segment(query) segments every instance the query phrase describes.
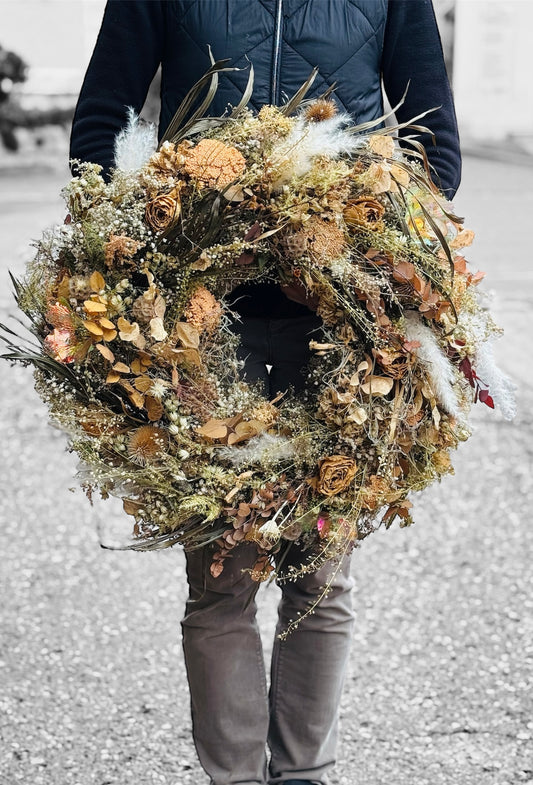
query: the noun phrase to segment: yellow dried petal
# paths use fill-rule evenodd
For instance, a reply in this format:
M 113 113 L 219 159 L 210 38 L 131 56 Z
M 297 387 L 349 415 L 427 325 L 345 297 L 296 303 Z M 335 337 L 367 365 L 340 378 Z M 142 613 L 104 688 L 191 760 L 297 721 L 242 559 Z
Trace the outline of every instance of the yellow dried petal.
M 91 334 L 99 337 L 103 336 L 103 329 L 97 324 L 91 321 L 84 321 L 84 325 Z
M 130 373 L 130 367 L 126 364 L 121 362 L 117 362 L 113 367 L 114 370 L 120 373 Z
M 89 282 L 91 288 L 94 292 L 98 292 L 105 287 L 105 281 L 102 275 L 97 270 L 90 275 Z
M 366 394 L 377 395 L 386 395 L 391 391 L 395 381 L 390 377 L 385 377 L 370 375 L 367 380 L 361 387 L 362 391 Z
M 84 307 L 87 312 L 91 314 L 104 313 L 107 311 L 107 306 L 101 302 L 97 302 L 93 300 L 86 300 L 84 303 Z
M 97 349 L 102 355 L 106 359 L 112 363 L 116 360 L 113 353 L 109 348 L 103 344 L 100 343 L 95 345 Z
M 98 320 L 100 325 L 105 329 L 109 330 L 113 330 L 115 329 L 115 325 L 108 319 L 104 317 L 103 317 Z
M 106 379 L 106 383 L 108 384 L 112 384 L 117 382 L 121 379 L 120 374 L 114 371 L 110 371 L 107 376 Z
M 104 340 L 107 341 L 111 341 L 115 339 L 117 335 L 117 331 L 114 329 L 105 329 L 104 327 L 103 336 Z
M 149 391 L 152 386 L 152 379 L 147 376 L 142 376 L 135 379 L 133 383 L 136 389 L 141 392 L 145 393 Z

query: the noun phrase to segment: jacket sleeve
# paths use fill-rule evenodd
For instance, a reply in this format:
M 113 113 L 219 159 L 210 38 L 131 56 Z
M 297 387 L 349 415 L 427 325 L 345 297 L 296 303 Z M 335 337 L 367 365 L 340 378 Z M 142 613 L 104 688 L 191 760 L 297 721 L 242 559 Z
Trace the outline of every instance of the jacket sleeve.
M 70 158 L 100 164 L 107 173 L 113 164 L 115 136 L 126 123 L 126 107 L 131 106 L 139 113 L 143 105 L 151 82 L 163 55 L 164 39 L 164 0 L 108 0 L 95 48 L 87 70 L 74 115 L 70 144 Z
M 395 114 L 399 122 L 406 122 L 425 111 L 434 107 L 439 107 L 418 122 L 432 131 L 435 136 L 436 145 L 427 133 L 417 138 L 424 145 L 430 164 L 434 169 L 433 178 L 449 199 L 453 198 L 461 180 L 461 158 L 458 129 L 452 94 L 445 67 L 440 37 L 431 0 L 389 0 L 382 63 L 382 72 L 385 91 L 392 106 L 398 104 L 409 83 L 405 101 Z M 405 130 L 399 134 L 405 136 L 412 132 Z

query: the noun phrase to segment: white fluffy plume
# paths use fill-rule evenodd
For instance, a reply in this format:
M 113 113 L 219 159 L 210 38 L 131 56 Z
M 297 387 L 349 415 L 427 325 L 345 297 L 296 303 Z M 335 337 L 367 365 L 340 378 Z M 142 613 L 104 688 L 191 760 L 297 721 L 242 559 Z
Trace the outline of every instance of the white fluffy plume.
M 415 351 L 418 359 L 426 369 L 432 388 L 438 401 L 445 411 L 455 416 L 459 416 L 461 412 L 458 399 L 453 386 L 455 375 L 453 366 L 440 347 L 435 336 L 429 327 L 423 324 L 418 314 L 412 310 L 405 314 L 406 330 L 406 336 L 409 341 L 416 341 L 421 344 Z
M 475 371 L 481 381 L 486 385 L 495 405 L 499 407 L 505 419 L 511 420 L 515 417 L 517 409 L 515 395 L 517 388 L 516 384 L 505 374 L 500 369 L 497 365 L 494 358 L 492 345 L 491 341 L 487 341 L 480 345 L 476 353 L 475 362 Z
M 146 162 L 157 148 L 157 138 L 154 124 L 141 122 L 138 116 L 132 107 L 128 107 L 127 111 L 128 119 L 127 125 L 117 134 L 114 144 L 114 164 L 117 169 L 127 172 L 138 171 Z
M 219 455 L 231 461 L 234 466 L 239 467 L 246 464 L 260 462 L 273 465 L 281 461 L 289 459 L 294 455 L 294 448 L 291 442 L 284 437 L 266 433 L 262 433 L 249 441 L 245 446 L 230 446 L 221 448 Z
M 274 148 L 271 157 L 275 167 L 279 169 L 280 176 L 276 183 L 277 188 L 288 182 L 294 177 L 302 176 L 310 169 L 314 158 L 319 155 L 325 155 L 335 159 L 342 154 L 351 153 L 365 142 L 365 138 L 350 133 L 343 127 L 350 123 L 350 117 L 345 114 L 339 114 L 320 122 L 308 122 L 301 118 L 297 120 L 293 129 L 285 140 Z

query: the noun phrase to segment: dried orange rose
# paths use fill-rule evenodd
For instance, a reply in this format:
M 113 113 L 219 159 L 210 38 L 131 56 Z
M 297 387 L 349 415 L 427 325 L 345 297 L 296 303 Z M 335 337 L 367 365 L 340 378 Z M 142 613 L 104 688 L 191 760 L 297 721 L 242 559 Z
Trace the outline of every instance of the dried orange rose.
M 326 496 L 333 496 L 342 492 L 348 487 L 356 475 L 357 469 L 357 464 L 352 458 L 342 455 L 333 455 L 322 459 L 319 463 L 319 475 L 316 481 L 316 490 L 320 493 Z
M 147 203 L 145 213 L 145 219 L 149 226 L 155 231 L 163 231 L 171 227 L 179 217 L 181 209 L 181 204 L 179 200 L 179 189 L 174 189 L 170 193 L 159 195 Z
M 373 229 L 379 229 L 381 225 L 381 220 L 384 214 L 385 210 L 382 204 L 370 195 L 366 195 L 348 201 L 344 210 L 344 220 L 349 227 L 356 226 L 362 226 Z

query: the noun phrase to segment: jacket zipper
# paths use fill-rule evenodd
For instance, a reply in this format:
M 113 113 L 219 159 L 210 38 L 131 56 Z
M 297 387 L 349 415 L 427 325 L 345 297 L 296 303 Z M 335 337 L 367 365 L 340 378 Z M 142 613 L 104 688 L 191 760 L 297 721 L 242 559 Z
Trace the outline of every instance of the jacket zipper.
M 272 69 L 271 100 L 271 104 L 279 104 L 279 99 L 278 93 L 279 91 L 279 73 L 281 54 L 282 11 L 283 0 L 276 0 L 276 13 L 274 35 L 273 62 Z

